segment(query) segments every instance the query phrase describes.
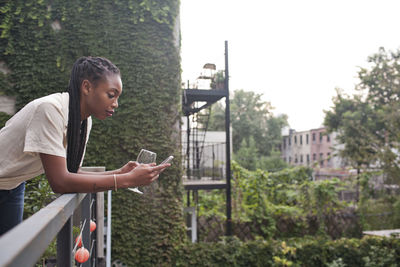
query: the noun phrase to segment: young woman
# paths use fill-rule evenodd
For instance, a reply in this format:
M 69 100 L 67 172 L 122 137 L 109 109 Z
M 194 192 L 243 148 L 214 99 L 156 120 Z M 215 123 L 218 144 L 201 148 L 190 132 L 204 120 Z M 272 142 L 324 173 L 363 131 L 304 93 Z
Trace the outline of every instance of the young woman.
M 80 171 L 86 145 L 91 129 L 91 115 L 101 120 L 113 115 L 114 111 L 118 106 L 118 99 L 122 92 L 122 84 L 119 69 L 107 59 L 99 57 L 81 57 L 74 63 L 67 92 L 49 95 L 32 101 L 12 117 L 0 131 L 0 235 L 4 233 L 22 221 L 23 210 L 25 181 L 35 177 L 40 174 L 45 173 L 51 187 L 55 193 L 86 192 L 95 192 L 121 188 L 134 187 L 148 185 L 158 178 L 159 174 L 171 164 L 162 164 L 158 166 L 154 164 L 141 164 L 131 161 L 119 169 L 100 173 L 93 173 Z

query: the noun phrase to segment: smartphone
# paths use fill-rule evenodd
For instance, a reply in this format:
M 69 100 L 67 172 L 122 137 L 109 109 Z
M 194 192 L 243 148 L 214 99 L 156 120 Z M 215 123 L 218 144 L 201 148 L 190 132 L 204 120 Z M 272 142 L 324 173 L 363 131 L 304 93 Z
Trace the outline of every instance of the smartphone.
M 168 157 L 161 163 L 160 162 L 160 166 L 162 164 L 170 163 L 173 159 L 174 158 L 172 155 Z

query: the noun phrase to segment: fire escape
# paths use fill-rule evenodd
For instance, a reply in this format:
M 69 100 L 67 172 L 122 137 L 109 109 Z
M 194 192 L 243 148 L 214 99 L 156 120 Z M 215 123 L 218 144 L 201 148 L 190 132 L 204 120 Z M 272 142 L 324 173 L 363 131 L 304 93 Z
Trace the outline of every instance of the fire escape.
M 182 91 L 182 107 L 184 116 L 186 116 L 186 135 L 183 140 L 183 164 L 185 171 L 183 182 L 184 187 L 187 192 L 187 204 L 190 209 L 191 193 L 193 202 L 197 205 L 197 196 L 198 190 L 226 189 L 226 212 L 227 216 L 226 229 L 226 235 L 232 235 L 231 222 L 231 192 L 230 188 L 231 168 L 230 164 L 231 154 L 230 127 L 229 86 L 228 55 L 228 44 L 225 40 L 225 69 L 222 76 L 215 75 L 216 65 L 208 63 L 204 65 L 202 74 L 197 79 L 198 83 L 193 86 L 188 83 L 187 88 Z M 218 144 L 210 144 L 206 143 L 208 126 L 212 105 L 225 97 L 225 142 Z M 192 218 L 192 222 L 191 227 L 195 227 L 193 216 L 195 210 L 191 206 Z M 218 171 L 216 172 L 217 168 L 215 162 L 219 162 Z M 222 160 L 220 151 L 223 151 Z M 192 234 L 192 240 L 196 239 Z M 208 87 L 203 85 L 208 83 Z

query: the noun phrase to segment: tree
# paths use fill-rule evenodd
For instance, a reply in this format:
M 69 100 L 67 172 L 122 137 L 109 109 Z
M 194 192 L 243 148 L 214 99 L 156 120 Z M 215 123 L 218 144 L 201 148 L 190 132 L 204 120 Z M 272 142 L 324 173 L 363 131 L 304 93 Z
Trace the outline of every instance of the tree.
M 400 98 L 400 50 L 386 52 L 384 48 L 380 48 L 379 52 L 369 57 L 368 62 L 373 66 L 369 69 L 363 67 L 358 74 L 361 81 L 357 88 L 359 91 L 368 91 L 366 102 L 370 104 L 375 112 L 376 117 L 375 119 L 380 123 L 374 133 L 378 138 L 380 142 L 380 148 L 378 151 L 379 164 L 389 179 L 398 180 L 400 173 L 399 165 L 400 137 L 400 106 L 399 102 Z
M 247 169 L 252 171 L 256 170 L 257 164 L 258 152 L 254 138 L 251 136 L 249 139 L 249 143 L 244 139 L 243 139 L 240 147 L 236 154 L 235 152 L 234 159 L 238 162 L 240 162 L 241 166 Z
M 225 131 L 225 107 L 220 103 L 222 102 L 217 102 L 211 106 L 211 113 L 208 126 L 208 129 L 212 131 Z
M 231 98 L 231 119 L 233 131 L 232 134 L 233 150 L 234 152 L 238 151 L 244 138 L 248 144 L 251 136 L 253 136 L 260 153 L 262 155 L 266 153 L 267 120 L 270 113 L 271 107 L 270 103 L 262 101 L 261 100 L 262 95 L 251 92 L 247 92 L 243 90 L 238 90 L 234 92 L 233 100 Z
M 332 132 L 336 131 L 338 134 L 337 139 L 340 143 L 346 145 L 339 152 L 340 156 L 346 160 L 352 166 L 358 169 L 362 167 L 367 167 L 372 163 L 377 151 L 376 150 L 373 145 L 376 141 L 369 133 L 374 126 L 373 125 L 376 121 L 372 119 L 374 117 L 372 109 L 367 103 L 363 102 L 359 96 L 354 96 L 351 98 L 337 90 L 337 95 L 333 100 L 334 106 L 331 111 L 327 111 L 325 117 L 324 124 L 327 128 L 328 132 Z
M 287 163 L 281 158 L 281 154 L 280 151 L 274 150 L 272 150 L 270 156 L 263 156 L 257 160 L 257 168 L 270 172 L 274 172 L 282 170 L 289 167 Z
M 271 113 L 272 107 L 270 103 L 261 100 L 263 94 L 257 94 L 253 92 L 249 92 L 242 90 L 236 90 L 231 101 L 231 115 L 230 117 L 232 125 L 232 140 L 234 153 L 238 152 L 242 145 L 242 141 L 245 140 L 248 145 L 250 142 L 250 137 L 253 138 L 257 148 L 259 156 L 270 156 L 272 151 L 274 150 L 281 141 L 281 129 L 287 125 L 287 115 L 281 115 L 276 117 Z M 212 106 L 209 124 L 209 130 L 216 130 L 225 131 L 225 107 L 219 102 Z
M 335 131 L 338 132 L 338 138 L 339 142 L 345 145 L 344 149 L 340 152 L 341 156 L 347 159 L 351 164 L 359 170 L 364 167 L 368 167 L 375 166 L 383 169 L 388 178 L 398 179 L 400 172 L 399 165 L 400 137 L 400 106 L 399 102 L 400 98 L 400 51 L 387 53 L 382 47 L 378 53 L 369 57 L 370 68 L 361 68 L 358 75 L 360 79 L 360 83 L 356 87 L 359 93 L 351 97 L 345 95 L 338 90 L 337 95 L 333 100 L 334 105 L 332 110 L 326 112 L 324 123 L 327 127 L 329 132 Z
M 288 118 L 286 114 L 280 114 L 282 115 L 274 116 L 270 116 L 267 120 L 266 146 L 265 149 L 266 149 L 263 155 L 271 156 L 275 156 L 276 154 L 277 147 L 281 144 L 282 140 L 282 129 L 288 125 L 287 118 Z

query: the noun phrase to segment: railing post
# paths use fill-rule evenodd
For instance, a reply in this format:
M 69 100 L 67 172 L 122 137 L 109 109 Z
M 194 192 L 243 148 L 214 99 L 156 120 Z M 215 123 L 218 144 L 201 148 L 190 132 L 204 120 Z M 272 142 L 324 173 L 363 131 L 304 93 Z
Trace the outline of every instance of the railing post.
M 90 228 L 90 221 L 91 217 L 90 216 L 91 214 L 90 210 L 91 194 L 87 194 L 83 201 L 82 202 L 82 216 L 81 216 L 83 223 L 86 219 L 86 222 L 84 228 L 82 232 L 82 238 L 83 246 L 90 251 L 91 247 Z M 90 259 L 82 264 L 82 267 L 90 267 L 91 265 Z
M 72 267 L 72 217 L 70 217 L 60 231 L 57 236 L 57 266 L 60 267 Z
M 104 192 L 99 192 L 97 193 L 96 194 L 96 222 L 97 226 L 96 231 L 96 263 L 95 267 L 100 267 L 105 266 L 104 243 Z
M 95 221 L 97 226 L 95 232 L 90 233 L 91 240 L 90 247 L 86 248 L 91 252 L 89 260 L 92 266 L 105 266 L 104 243 L 104 192 L 99 192 L 97 193 L 93 193 L 91 197 L 89 214 L 91 215 L 90 217 Z M 83 171 L 94 172 L 105 172 L 105 166 L 87 166 L 82 168 Z M 89 221 L 90 224 L 90 218 Z

